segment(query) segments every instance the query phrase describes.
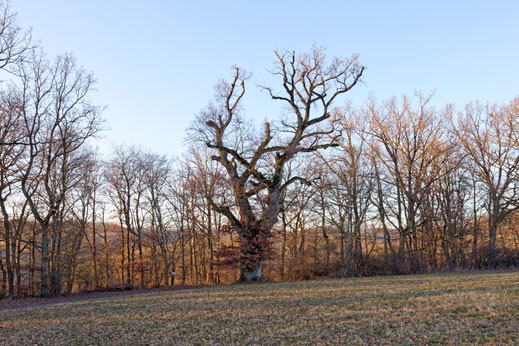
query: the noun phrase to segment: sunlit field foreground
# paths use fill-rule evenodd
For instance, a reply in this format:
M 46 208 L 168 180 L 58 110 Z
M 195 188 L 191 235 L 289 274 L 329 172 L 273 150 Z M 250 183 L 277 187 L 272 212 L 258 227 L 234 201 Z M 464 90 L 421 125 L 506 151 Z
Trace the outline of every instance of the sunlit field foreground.
M 193 344 L 224 344 L 235 343 L 258 344 L 301 343 L 305 344 L 328 343 L 433 343 L 437 342 L 456 343 L 519 343 L 519 272 L 488 272 L 475 273 L 342 279 L 302 282 L 235 285 L 90 302 L 81 302 L 38 308 L 0 312 L 0 343 L 13 345 L 28 344 Z

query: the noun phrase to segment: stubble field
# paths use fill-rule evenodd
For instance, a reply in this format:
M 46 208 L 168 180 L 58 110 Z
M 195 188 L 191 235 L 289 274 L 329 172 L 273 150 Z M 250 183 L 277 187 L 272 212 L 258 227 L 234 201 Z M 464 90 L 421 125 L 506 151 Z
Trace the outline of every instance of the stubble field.
M 225 286 L 87 302 L 80 302 L 20 310 L 0 311 L 0 344 L 14 345 L 31 344 L 268 344 L 355 344 L 486 343 L 511 344 L 519 343 L 519 271 L 495 272 L 341 279 L 299 282 Z

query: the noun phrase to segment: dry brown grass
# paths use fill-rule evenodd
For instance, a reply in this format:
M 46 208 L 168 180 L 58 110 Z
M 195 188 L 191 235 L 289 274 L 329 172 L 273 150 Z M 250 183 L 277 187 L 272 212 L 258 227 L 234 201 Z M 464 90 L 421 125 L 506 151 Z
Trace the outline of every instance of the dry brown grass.
M 303 282 L 227 286 L 103 301 L 74 303 L 26 310 L 0 312 L 0 343 L 13 345 L 28 344 L 285 344 L 290 343 L 313 344 L 350 344 L 485 343 L 515 344 L 519 342 L 519 272 L 487 272 L 474 273 L 326 280 Z

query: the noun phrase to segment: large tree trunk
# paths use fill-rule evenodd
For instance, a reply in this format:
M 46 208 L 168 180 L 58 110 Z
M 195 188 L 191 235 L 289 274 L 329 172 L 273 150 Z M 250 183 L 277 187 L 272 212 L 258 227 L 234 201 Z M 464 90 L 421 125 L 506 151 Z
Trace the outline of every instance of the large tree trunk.
M 263 259 L 252 262 L 248 261 L 245 265 L 242 264 L 240 272 L 240 277 L 239 282 L 247 282 L 262 281 L 264 280 L 263 273 Z
M 264 280 L 263 273 L 263 265 L 265 258 L 266 243 L 267 237 L 267 232 L 260 228 L 251 228 L 243 232 L 241 239 L 240 273 L 239 282 L 247 282 L 262 281 Z

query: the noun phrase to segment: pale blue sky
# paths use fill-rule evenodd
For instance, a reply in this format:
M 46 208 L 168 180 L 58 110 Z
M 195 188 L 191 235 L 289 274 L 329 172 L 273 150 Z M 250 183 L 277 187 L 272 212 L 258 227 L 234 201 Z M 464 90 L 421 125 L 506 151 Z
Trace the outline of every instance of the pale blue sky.
M 363 84 L 347 96 L 356 104 L 361 104 L 370 92 L 380 99 L 420 90 L 426 92 L 436 89 L 435 104 L 454 102 L 460 106 L 473 99 L 494 102 L 505 102 L 519 94 L 519 1 L 213 1 L 208 1 L 36 0 L 12 0 L 12 7 L 18 12 L 23 27 L 33 27 L 34 37 L 40 39 L 46 51 L 51 55 L 66 51 L 74 53 L 81 65 L 94 72 L 99 82 L 95 98 L 98 104 L 108 105 L 104 115 L 111 130 L 105 133 L 106 138 L 99 142 L 102 152 L 108 152 L 110 143 L 136 143 L 160 153 L 175 154 L 182 152 L 185 129 L 199 110 L 212 98 L 214 84 L 221 78 L 230 76 L 230 66 L 236 64 L 252 72 L 254 84 L 269 80 L 268 70 L 274 60 L 273 50 L 279 48 L 306 52 L 315 43 L 325 46 L 330 56 L 349 56 L 353 53 L 359 54 L 361 63 L 368 67 Z M 246 104 L 248 113 L 259 120 L 276 117 L 277 107 L 251 84 Z

